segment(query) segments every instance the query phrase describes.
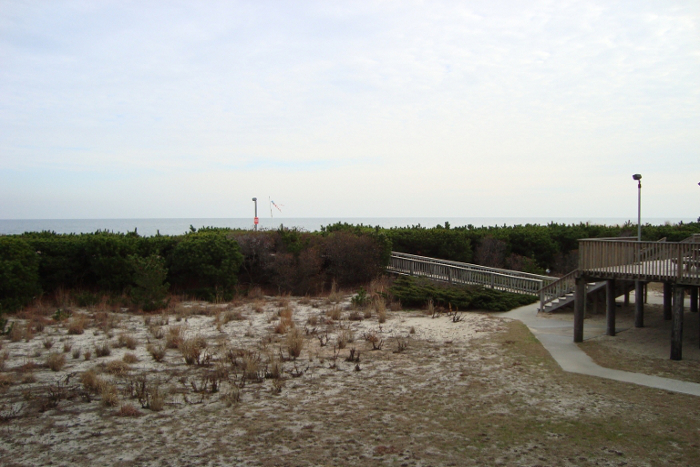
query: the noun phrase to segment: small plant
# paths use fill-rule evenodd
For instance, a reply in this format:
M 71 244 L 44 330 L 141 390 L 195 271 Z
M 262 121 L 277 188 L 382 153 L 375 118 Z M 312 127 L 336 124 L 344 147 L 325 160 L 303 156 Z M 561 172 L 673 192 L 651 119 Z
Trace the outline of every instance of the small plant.
M 285 381 L 282 379 L 274 379 L 272 382 L 272 390 L 273 394 L 278 394 L 282 392 L 282 390 L 285 386 Z
M 89 370 L 82 373 L 79 378 L 81 383 L 86 391 L 93 393 L 100 393 L 107 383 L 101 378 L 96 374 L 94 370 Z
M 239 403 L 241 396 L 241 392 L 238 387 L 234 386 L 227 392 L 221 396 L 223 401 L 228 408 Z
M 322 347 L 326 346 L 330 339 L 327 332 L 326 332 L 322 334 L 319 334 L 316 336 L 319 341 L 321 347 Z
M 351 303 L 354 308 L 364 308 L 368 304 L 369 298 L 366 291 L 361 286 L 356 295 L 351 298 Z
M 408 345 L 408 341 L 404 339 L 398 338 L 397 339 L 397 348 L 396 353 L 401 353 L 406 350 L 406 349 Z
M 314 315 L 312 315 L 307 318 L 307 324 L 311 326 L 317 326 L 318 324 L 318 316 Z
M 204 365 L 209 363 L 209 356 L 205 351 L 207 343 L 204 337 L 200 336 L 194 336 L 196 337 L 186 339 L 180 344 L 179 348 L 185 360 L 186 364 L 190 365 L 194 364 L 199 365 Z
M 360 353 L 361 352 L 357 351 L 354 347 L 350 349 L 349 355 L 346 359 L 347 362 L 352 362 L 359 363 L 360 361 Z
M 177 349 L 182 344 L 184 337 L 184 331 L 183 326 L 177 325 L 175 326 L 170 326 L 167 331 L 166 342 L 166 348 Z
M 118 347 L 125 347 L 131 350 L 135 350 L 137 346 L 138 341 L 133 337 L 122 333 L 118 337 Z
M 154 325 L 150 325 L 148 329 L 152 336 L 156 339 L 162 339 L 164 336 L 164 332 L 162 327 L 160 326 Z
M 282 364 L 278 359 L 273 359 L 268 363 L 265 375 L 265 379 L 278 379 L 281 377 L 282 369 Z
M 381 350 L 383 346 L 384 340 L 379 337 L 375 331 L 370 331 L 372 332 L 368 332 L 365 336 L 365 340 L 370 343 L 372 344 L 372 350 Z
M 88 361 L 90 360 L 92 355 L 91 351 L 87 350 L 83 353 L 84 360 Z
M 328 302 L 333 304 L 338 303 L 342 300 L 342 296 L 339 292 L 337 287 L 337 283 L 334 279 L 331 284 L 331 289 L 328 298 Z
M 119 398 L 118 394 L 117 389 L 113 384 L 105 383 L 101 389 L 100 394 L 102 398 L 102 403 L 107 406 L 114 407 L 119 403 Z
M 302 333 L 299 329 L 295 328 L 287 335 L 287 344 L 288 350 L 290 357 L 295 360 L 300 356 L 303 346 L 304 342 L 304 338 Z
M 340 307 L 339 306 L 335 306 L 326 312 L 327 316 L 331 319 L 335 321 L 340 321 L 342 312 Z
M 135 407 L 131 404 L 124 404 L 120 406 L 120 408 L 117 413 L 117 416 L 128 417 L 134 417 L 142 415 L 142 413 Z
M 385 323 L 387 318 L 387 313 L 385 308 L 381 310 L 378 310 L 377 313 L 377 317 L 378 323 Z
M 56 372 L 61 370 L 65 364 L 66 360 L 64 354 L 55 353 L 51 353 L 47 358 L 47 365 L 52 371 Z
M 53 339 L 49 338 L 45 338 L 42 342 L 43 345 L 45 349 L 49 350 L 50 349 L 53 347 L 54 343 Z
M 245 379 L 251 381 L 258 382 L 262 380 L 260 373 L 260 357 L 257 353 L 251 352 L 246 352 L 243 356 L 242 362 L 243 370 L 243 375 Z
M 130 368 L 128 364 L 122 360 L 113 360 L 108 362 L 106 366 L 106 371 L 111 374 L 118 376 L 124 376 L 129 372 Z
M 125 363 L 129 364 L 133 364 L 138 362 L 139 360 L 137 356 L 135 354 L 126 352 L 128 353 L 125 353 L 122 359 Z
M 63 351 L 64 353 L 68 353 L 71 351 L 72 347 L 72 343 L 69 341 L 63 343 Z
M 105 357 L 111 355 L 111 349 L 108 342 L 104 341 L 103 343 L 95 346 L 95 353 L 96 357 Z
M 156 345 L 152 344 L 147 344 L 147 350 L 148 352 L 156 362 L 161 362 L 164 360 L 166 353 L 166 347 L 161 344 Z
M 87 318 L 82 314 L 75 316 L 68 322 L 68 334 L 73 335 L 79 335 L 84 333 L 85 328 L 87 324 Z
M 71 313 L 69 309 L 58 308 L 55 312 L 52 317 L 57 322 L 59 322 L 63 321 L 71 316 Z
M 348 320 L 353 321 L 360 321 L 364 319 L 362 314 L 357 310 L 353 310 L 348 317 Z
M 433 319 L 439 316 L 439 312 L 434 305 L 433 299 L 429 299 L 427 303 L 427 307 L 426 314 L 430 315 Z
M 72 350 L 72 358 L 75 359 L 79 359 L 81 355 L 81 348 L 77 347 Z

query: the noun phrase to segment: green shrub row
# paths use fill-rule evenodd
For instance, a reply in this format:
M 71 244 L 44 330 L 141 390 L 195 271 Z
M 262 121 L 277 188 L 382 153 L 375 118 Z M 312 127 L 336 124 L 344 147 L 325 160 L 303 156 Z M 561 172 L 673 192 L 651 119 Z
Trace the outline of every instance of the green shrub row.
M 81 291 L 76 297 L 79 302 L 88 305 L 97 300 L 97 292 L 128 293 L 134 303 L 143 309 L 157 309 L 165 306 L 168 292 L 180 292 L 205 300 L 231 299 L 239 280 L 248 284 L 276 286 L 279 291 L 301 294 L 321 291 L 334 281 L 341 286 L 352 286 L 367 282 L 381 273 L 388 260 L 392 248 L 385 236 L 377 233 L 339 231 L 314 233 L 282 228 L 271 231 L 247 231 L 213 228 L 193 229 L 186 235 L 141 237 L 134 232 L 125 234 L 100 231 L 90 234 L 58 234 L 51 232 L 29 233 L 13 236 L 0 236 L 0 312 L 17 310 L 43 292 L 50 293 L 60 288 Z
M 390 290 L 394 297 L 401 301 L 403 306 L 416 307 L 425 306 L 430 299 L 437 305 L 448 306 L 461 310 L 508 311 L 515 308 L 533 303 L 539 299 L 534 296 L 517 294 L 490 289 L 479 286 L 459 286 L 436 283 L 424 278 L 402 276 L 394 281 Z

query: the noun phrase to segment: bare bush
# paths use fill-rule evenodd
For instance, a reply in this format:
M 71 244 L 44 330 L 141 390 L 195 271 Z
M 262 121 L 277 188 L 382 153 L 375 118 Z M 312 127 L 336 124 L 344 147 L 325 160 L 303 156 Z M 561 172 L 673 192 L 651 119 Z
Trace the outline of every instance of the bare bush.
M 147 350 L 148 352 L 156 362 L 161 362 L 164 360 L 166 353 L 166 347 L 161 344 L 154 345 L 156 344 L 147 344 Z
M 194 336 L 194 337 L 186 339 L 180 344 L 179 348 L 186 363 L 186 364 L 191 365 L 193 364 L 200 365 L 208 364 L 209 360 L 209 356 L 205 351 L 207 344 L 206 339 L 202 336 Z
M 289 354 L 291 358 L 295 359 L 299 357 L 303 348 L 304 342 L 304 337 L 302 332 L 299 329 L 295 328 L 287 335 L 287 346 Z
M 66 362 L 65 355 L 58 353 L 51 353 L 47 358 L 46 364 L 52 371 L 56 372 L 62 369 Z
M 166 348 L 177 349 L 182 344 L 184 337 L 184 329 L 181 325 L 169 326 L 167 330 L 166 341 Z

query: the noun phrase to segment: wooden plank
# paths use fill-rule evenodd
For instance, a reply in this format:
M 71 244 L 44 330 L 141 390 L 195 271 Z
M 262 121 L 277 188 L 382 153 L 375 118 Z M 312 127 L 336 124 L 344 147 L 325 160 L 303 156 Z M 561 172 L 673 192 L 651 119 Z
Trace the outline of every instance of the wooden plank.
M 577 343 L 583 342 L 583 335 L 584 319 L 586 296 L 586 282 L 584 278 L 580 277 L 576 279 L 574 314 L 574 342 Z
M 676 285 L 674 285 L 673 296 L 673 316 L 672 325 L 671 348 L 671 354 L 670 358 L 673 360 L 681 360 L 682 358 L 683 317 L 684 307 L 684 287 Z
M 615 280 L 608 280 L 606 283 L 606 335 L 611 336 L 615 336 L 616 333 L 615 314 L 616 311 L 615 306 L 616 285 Z

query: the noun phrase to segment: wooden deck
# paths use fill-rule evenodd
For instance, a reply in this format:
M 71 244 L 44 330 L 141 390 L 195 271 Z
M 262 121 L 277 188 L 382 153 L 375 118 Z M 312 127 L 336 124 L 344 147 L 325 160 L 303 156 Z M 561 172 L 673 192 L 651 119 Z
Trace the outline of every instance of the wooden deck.
M 585 296 L 588 282 L 607 281 L 607 304 L 606 309 L 607 335 L 615 336 L 615 295 L 613 291 L 618 281 L 635 282 L 635 327 L 644 327 L 644 308 L 642 296 L 642 284 L 650 282 L 664 282 L 664 319 L 672 319 L 671 347 L 670 358 L 674 360 L 680 360 L 682 356 L 682 343 L 684 304 L 686 289 L 691 293 L 691 312 L 698 312 L 698 290 L 700 286 L 700 236 L 695 236 L 680 242 L 642 242 L 626 239 L 589 239 L 579 240 L 579 268 L 576 272 L 575 285 L 574 330 L 574 342 L 582 342 L 586 301 Z

